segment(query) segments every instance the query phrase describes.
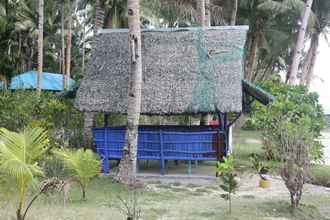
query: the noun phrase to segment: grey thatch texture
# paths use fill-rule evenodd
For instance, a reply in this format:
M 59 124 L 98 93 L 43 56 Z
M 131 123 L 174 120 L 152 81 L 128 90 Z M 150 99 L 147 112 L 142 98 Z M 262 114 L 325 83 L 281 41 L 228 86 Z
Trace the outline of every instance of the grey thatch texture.
M 142 102 L 141 113 L 155 115 L 188 113 L 189 114 L 213 112 L 218 110 L 224 112 L 240 112 L 242 108 L 242 86 L 244 46 L 246 38 L 247 26 L 240 27 L 214 27 L 206 29 L 194 28 L 186 29 L 167 29 L 148 31 L 143 31 L 142 36 L 143 76 Z M 130 71 L 130 60 L 127 30 L 103 30 L 97 35 L 95 49 L 93 50 L 88 72 L 82 81 L 76 97 L 76 107 L 82 111 L 109 112 L 126 113 L 127 105 L 127 93 Z

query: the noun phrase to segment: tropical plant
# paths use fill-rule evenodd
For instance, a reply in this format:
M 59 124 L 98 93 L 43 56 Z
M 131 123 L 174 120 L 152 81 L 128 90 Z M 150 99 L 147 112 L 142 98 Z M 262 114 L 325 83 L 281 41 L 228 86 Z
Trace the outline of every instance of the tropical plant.
M 266 175 L 268 173 L 268 169 L 264 164 L 261 159 L 259 155 L 255 154 L 252 154 L 249 158 L 252 164 L 252 166 L 256 171 L 262 180 L 267 180 Z
M 45 130 L 38 128 L 25 128 L 21 133 L 12 132 L 3 128 L 0 131 L 0 167 L 2 172 L 6 175 L 14 178 L 16 184 L 18 195 L 18 205 L 16 213 L 17 220 L 24 220 L 29 206 L 25 207 L 25 203 L 27 198 L 27 191 L 36 180 L 36 176 L 42 176 L 43 174 L 42 168 L 37 164 L 46 151 L 49 141 Z
M 252 154 L 249 158 L 250 162 L 251 160 L 252 166 L 257 172 L 257 173 L 261 173 L 260 172 L 263 166 L 263 164 L 260 158 L 257 154 Z
M 122 196 L 118 196 L 117 198 L 118 202 L 117 200 L 114 204 L 110 204 L 110 206 L 112 206 L 116 208 L 125 216 L 127 220 L 139 220 L 141 217 L 141 210 L 139 206 L 139 192 L 135 189 L 131 190 L 127 197 L 129 198 L 123 198 Z
M 238 183 L 236 179 L 236 175 L 234 171 L 234 160 L 233 156 L 229 156 L 225 158 L 224 157 L 224 161 L 220 163 L 220 161 L 217 166 L 217 171 L 219 172 L 222 182 L 219 186 L 227 193 L 223 195 L 221 196 L 226 200 L 228 200 L 229 211 L 230 215 L 232 211 L 232 194 L 233 194 L 237 191 L 238 187 Z
M 60 150 L 55 150 L 54 152 L 63 162 L 64 166 L 76 180 L 80 182 L 82 186 L 83 195 L 83 199 L 86 199 L 86 191 L 91 178 L 96 176 L 100 171 L 100 160 L 98 156 L 90 150 L 79 149 L 77 150 L 62 149 Z

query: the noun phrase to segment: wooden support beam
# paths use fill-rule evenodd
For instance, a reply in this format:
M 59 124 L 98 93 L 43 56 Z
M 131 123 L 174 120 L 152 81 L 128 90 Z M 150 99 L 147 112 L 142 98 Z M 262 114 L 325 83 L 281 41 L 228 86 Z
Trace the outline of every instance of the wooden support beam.
M 104 116 L 104 127 L 109 127 L 109 113 L 105 113 Z

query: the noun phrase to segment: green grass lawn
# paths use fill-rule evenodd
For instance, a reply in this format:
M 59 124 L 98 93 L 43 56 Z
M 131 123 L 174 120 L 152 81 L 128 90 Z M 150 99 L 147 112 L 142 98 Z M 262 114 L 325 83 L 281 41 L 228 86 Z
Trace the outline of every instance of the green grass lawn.
M 204 187 L 193 185 L 170 184 L 164 185 L 156 182 L 149 184 L 146 190 L 137 192 L 138 204 L 137 208 L 141 210 L 142 215 L 142 219 L 151 220 L 169 219 L 178 220 L 197 220 L 204 219 L 217 220 L 221 219 L 252 220 L 282 219 L 299 220 L 325 220 L 316 207 L 320 207 L 330 201 L 328 197 L 316 196 L 311 195 L 305 198 L 300 209 L 296 211 L 295 215 L 292 215 L 287 202 L 289 198 L 279 198 L 257 199 L 252 196 L 243 196 L 239 197 L 235 196 L 233 200 L 233 210 L 232 215 L 228 213 L 227 203 L 218 195 L 212 192 L 216 191 L 216 186 L 212 187 Z M 62 196 L 58 194 L 44 196 L 34 205 L 29 214 L 27 220 L 89 220 L 93 219 L 98 220 L 119 220 L 124 219 L 124 213 L 117 208 L 122 205 L 117 197 L 125 199 L 129 198 L 130 191 L 121 185 L 114 183 L 110 177 L 98 177 L 93 180 L 87 192 L 88 197 L 87 201 L 80 201 L 80 191 L 75 188 L 71 190 L 70 200 L 64 208 L 63 203 Z M 14 215 L 14 208 L 9 205 L 3 207 L 0 211 L 0 220 L 11 220 Z M 149 190 L 152 188 L 158 190 Z

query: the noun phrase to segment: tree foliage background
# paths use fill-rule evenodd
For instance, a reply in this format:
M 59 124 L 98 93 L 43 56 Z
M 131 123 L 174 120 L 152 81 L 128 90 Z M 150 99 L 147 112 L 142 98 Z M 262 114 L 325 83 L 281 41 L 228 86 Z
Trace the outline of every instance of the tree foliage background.
M 269 79 L 274 73 L 285 72 L 290 65 L 292 53 L 299 28 L 300 20 L 305 4 L 305 0 L 238 0 L 238 10 L 236 16 L 236 25 L 250 25 L 246 47 L 245 78 L 254 81 Z M 61 64 L 62 59 L 69 59 L 63 55 L 61 36 L 68 34 L 68 16 L 73 15 L 73 25 L 71 70 L 73 78 L 80 80 L 85 72 L 85 67 L 89 57 L 96 23 L 105 28 L 127 27 L 126 0 L 46 0 L 45 5 L 44 43 L 45 60 L 44 65 L 44 71 L 63 73 L 66 67 Z M 38 19 L 37 6 L 38 0 L 2 0 L 0 4 L 0 50 L 2 55 L 0 59 L 0 79 L 9 81 L 11 76 L 37 68 L 37 25 Z M 141 20 L 144 27 L 165 27 L 196 26 L 198 12 L 196 8 L 196 0 L 141 0 Z M 313 66 L 315 62 L 310 54 L 317 51 L 319 38 L 325 36 L 330 19 L 330 2 L 326 0 L 315 0 L 306 38 L 306 53 L 302 61 L 300 73 L 302 77 L 307 74 L 311 75 L 312 68 L 303 68 L 303 63 Z M 210 0 L 211 25 L 229 25 L 233 12 L 233 0 Z M 64 52 L 68 45 L 64 42 Z

